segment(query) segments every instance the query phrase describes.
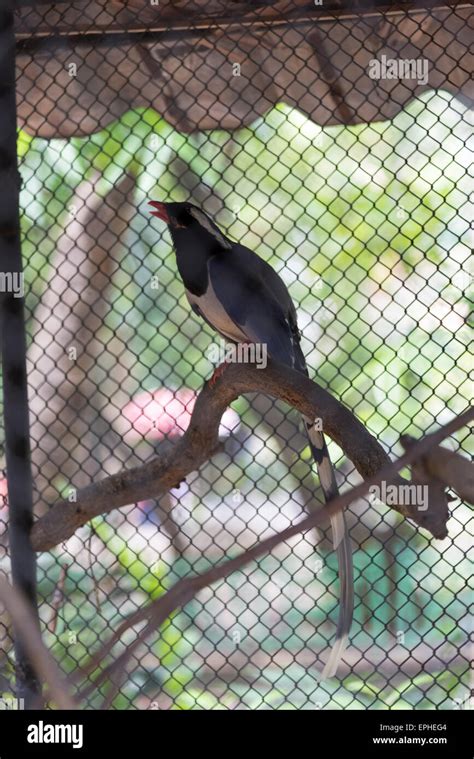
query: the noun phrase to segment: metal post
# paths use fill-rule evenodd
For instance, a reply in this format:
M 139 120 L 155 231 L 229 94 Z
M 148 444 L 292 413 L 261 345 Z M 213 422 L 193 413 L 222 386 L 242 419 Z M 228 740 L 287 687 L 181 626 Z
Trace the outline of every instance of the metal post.
M 15 41 L 11 3 L 0 8 L 0 331 L 4 403 L 5 437 L 9 505 L 9 537 L 13 583 L 28 598 L 37 618 L 36 581 L 36 557 L 30 543 L 29 535 L 33 517 L 32 488 L 26 367 L 26 344 L 19 218 L 19 203 L 20 177 L 17 167 L 16 140 L 15 61 Z M 38 705 L 40 686 L 18 635 L 19 630 L 14 630 L 17 686 L 17 697 L 24 699 L 25 708 L 33 708 Z

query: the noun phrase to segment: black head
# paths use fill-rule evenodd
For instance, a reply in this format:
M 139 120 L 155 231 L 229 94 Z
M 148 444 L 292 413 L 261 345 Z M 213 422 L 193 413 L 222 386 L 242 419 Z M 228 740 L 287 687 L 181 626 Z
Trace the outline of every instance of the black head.
M 218 244 L 222 248 L 230 248 L 232 244 L 223 234 L 214 222 L 206 213 L 196 206 L 187 202 L 168 202 L 150 201 L 149 203 L 153 208 L 151 214 L 159 218 L 167 223 L 174 240 L 199 235 L 206 238 L 214 244 Z

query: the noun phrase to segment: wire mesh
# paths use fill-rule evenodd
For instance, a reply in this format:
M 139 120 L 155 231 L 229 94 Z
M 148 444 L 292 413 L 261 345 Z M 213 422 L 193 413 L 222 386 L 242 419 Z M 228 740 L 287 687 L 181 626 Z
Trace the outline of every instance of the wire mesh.
M 190 121 L 215 117 L 216 109 L 233 118 L 232 93 L 239 91 L 239 120 L 246 125 L 184 132 L 182 111 L 172 119 L 140 104 L 119 114 L 111 105 L 106 126 L 92 135 L 83 99 L 77 111 L 69 93 L 84 65 L 94 72 L 96 98 L 111 84 L 99 67 L 105 48 L 92 44 L 78 50 L 44 45 L 30 64 L 20 65 L 19 113 L 32 112 L 18 135 L 27 316 L 30 414 L 36 516 L 62 497 L 73 501 L 78 489 L 122 469 L 139 465 L 176 442 L 186 428 L 197 392 L 212 373 L 219 338 L 189 311 L 167 229 L 147 213 L 147 200 L 189 200 L 205 209 L 229 236 L 259 253 L 284 278 L 295 303 L 310 374 L 347 405 L 393 457 L 401 453 L 400 434 L 420 436 L 446 421 L 470 403 L 468 293 L 472 278 L 469 268 L 469 126 L 467 106 L 445 88 L 424 90 L 390 120 L 341 126 L 330 111 L 320 125 L 293 104 L 308 85 L 304 66 L 287 83 L 286 100 L 275 101 L 259 80 L 242 116 L 245 93 L 236 83 L 245 67 L 245 58 L 214 66 L 211 89 L 204 62 L 170 69 L 165 58 L 155 65 L 170 93 L 186 78 L 195 82 Z M 337 677 L 321 683 L 318 676 L 334 636 L 338 602 L 337 569 L 328 529 L 297 536 L 258 562 L 203 591 L 137 648 L 114 709 L 193 708 L 465 708 L 469 701 L 469 509 L 458 499 L 452 503 L 448 539 L 436 542 L 382 504 L 359 499 L 348 510 L 355 565 L 355 618 L 348 650 Z M 66 673 L 74 672 L 126 616 L 162 593 L 179 578 L 204 569 L 300 519 L 323 501 L 296 413 L 263 395 L 240 397 L 225 414 L 219 431 L 224 448 L 199 470 L 163 498 L 133 504 L 92 521 L 62 545 L 39 557 L 40 616 L 46 641 Z M 12 690 L 11 631 L 1 617 L 0 692 Z M 359 481 L 352 465 L 331 441 L 330 451 L 342 490 Z M 4 478 L 0 511 L 1 566 L 8 572 L 8 500 Z M 59 103 L 52 120 L 64 137 L 36 136 L 49 117 L 41 103 L 48 98 Z M 337 55 L 363 43 L 354 37 L 339 34 Z M 449 442 L 453 449 L 469 452 L 466 430 Z M 126 60 L 147 87 L 143 58 Z M 113 91 L 117 100 L 130 98 L 130 78 Z M 92 690 L 86 705 L 98 708 L 107 692 Z M 271 31 L 280 37 L 295 32 L 297 22 Z M 358 91 L 353 69 L 340 87 Z M 391 94 L 394 102 L 405 85 L 401 76 Z M 269 99 L 263 113 L 253 105 L 262 95 Z M 333 45 L 337 19 L 325 31 Z M 120 49 L 116 49 L 117 69 L 109 75 L 121 75 Z M 117 655 L 133 638 L 132 634 L 117 646 Z

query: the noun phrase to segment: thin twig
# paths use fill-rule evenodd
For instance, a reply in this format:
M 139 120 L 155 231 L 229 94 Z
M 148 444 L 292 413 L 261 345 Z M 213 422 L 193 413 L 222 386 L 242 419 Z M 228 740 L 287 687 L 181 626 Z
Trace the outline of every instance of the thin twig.
M 67 562 L 62 562 L 59 578 L 53 593 L 52 602 L 51 600 L 52 615 L 48 625 L 48 630 L 54 634 L 56 630 L 59 612 L 64 599 L 64 588 L 67 575 L 68 566 Z
M 45 683 L 49 688 L 49 695 L 60 709 L 76 709 L 77 705 L 71 696 L 63 675 L 53 657 L 43 643 L 37 622 L 24 595 L 10 585 L 7 581 L 0 577 L 0 602 L 4 605 L 11 617 L 17 634 L 25 649 L 35 671 L 41 682 Z

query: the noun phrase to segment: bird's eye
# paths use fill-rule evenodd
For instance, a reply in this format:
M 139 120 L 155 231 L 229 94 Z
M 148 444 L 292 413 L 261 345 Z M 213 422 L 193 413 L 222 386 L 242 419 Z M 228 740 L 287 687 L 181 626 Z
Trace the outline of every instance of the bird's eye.
M 192 223 L 193 219 L 189 211 L 184 207 L 177 215 L 176 219 L 178 226 L 183 227 L 188 227 Z

